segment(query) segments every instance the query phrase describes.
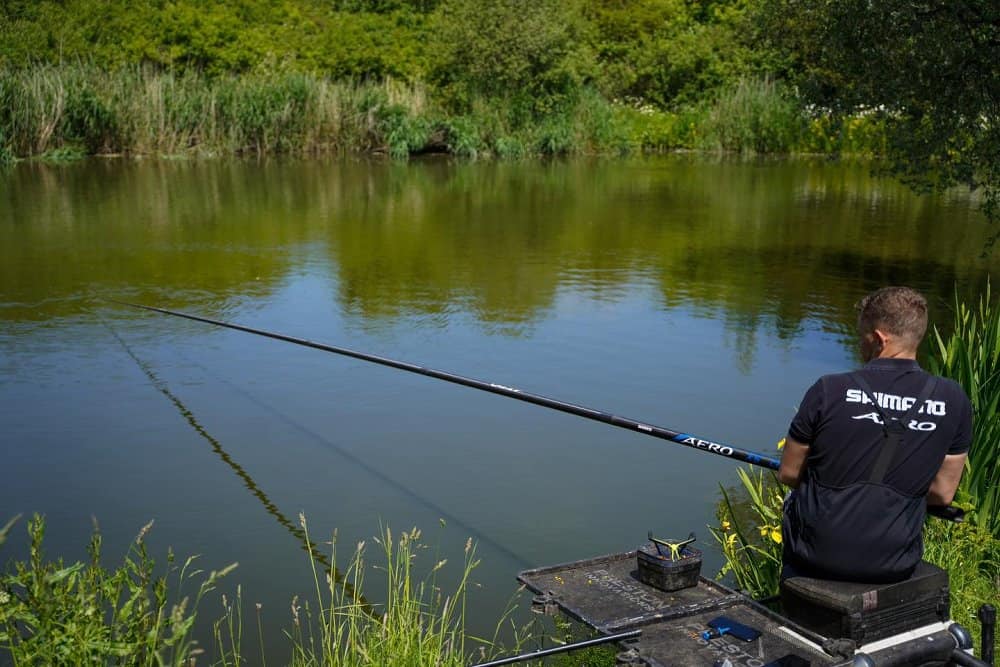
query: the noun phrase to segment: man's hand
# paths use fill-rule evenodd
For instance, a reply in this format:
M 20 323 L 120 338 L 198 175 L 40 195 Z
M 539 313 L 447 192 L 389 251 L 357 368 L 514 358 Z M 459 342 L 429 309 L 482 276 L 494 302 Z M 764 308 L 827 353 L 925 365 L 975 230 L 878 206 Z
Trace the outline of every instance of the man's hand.
M 964 469 L 967 453 L 952 455 L 946 455 L 942 464 L 930 486 L 927 496 L 927 504 L 932 505 L 948 506 L 952 502 Z
M 792 488 L 797 488 L 806 468 L 806 460 L 810 447 L 787 436 L 783 450 L 778 477 L 782 483 Z

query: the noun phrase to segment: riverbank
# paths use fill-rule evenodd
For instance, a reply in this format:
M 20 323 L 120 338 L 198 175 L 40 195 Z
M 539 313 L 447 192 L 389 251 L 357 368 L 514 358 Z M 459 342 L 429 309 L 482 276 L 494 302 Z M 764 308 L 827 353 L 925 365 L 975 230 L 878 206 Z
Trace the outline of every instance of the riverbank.
M 515 100 L 472 99 L 468 112 L 458 114 L 439 105 L 426 85 L 390 79 L 380 81 L 336 80 L 281 68 L 259 68 L 247 73 L 210 76 L 195 72 L 178 73 L 129 65 L 111 70 L 80 63 L 0 70 L 0 162 L 37 158 L 62 162 L 95 154 L 158 158 L 383 153 L 399 159 L 425 153 L 445 153 L 467 158 L 516 158 L 551 155 L 610 154 L 679 150 L 722 151 L 748 154 L 791 153 L 880 156 L 884 151 L 885 127 L 873 116 L 840 116 L 807 110 L 789 90 L 770 79 L 742 79 L 706 99 L 669 112 L 639 101 L 607 100 L 593 88 L 582 88 L 572 101 L 551 112 L 524 116 Z
M 298 517 L 311 563 L 313 589 L 304 596 L 292 596 L 285 621 L 281 622 L 288 646 L 266 646 L 262 606 L 244 601 L 241 586 L 230 598 L 217 590 L 238 564 L 204 573 L 191 557 L 178 566 L 168 553 L 165 568 L 157 568 L 144 543 L 152 522 L 139 531 L 121 565 L 111 570 L 101 563 L 101 535 L 95 531 L 89 546 L 90 561 L 70 564 L 43 558 L 45 520 L 37 515 L 27 523 L 31 556 L 0 573 L 0 652 L 20 663 L 73 664 L 118 660 L 174 665 L 239 665 L 255 659 L 266 665 L 268 656 L 291 655 L 285 663 L 294 667 L 433 664 L 455 667 L 525 651 L 527 647 L 575 640 L 571 623 L 557 620 L 554 629 L 536 621 L 519 626 L 513 619 L 514 605 L 498 620 L 493 638 L 471 637 L 466 626 L 466 598 L 475 585 L 471 575 L 479 563 L 471 538 L 466 544 L 456 585 L 445 590 L 438 580 L 449 559 L 428 563 L 418 557 L 427 549 L 417 528 L 397 534 L 384 527 L 368 549 L 364 541 L 356 545 L 343 573 L 326 565 L 337 561 L 335 532 L 328 560 L 314 548 L 304 516 Z M 952 617 L 971 631 L 978 649 L 980 642 L 976 612 L 982 604 L 995 603 L 996 580 L 990 581 L 989 568 L 1000 578 L 995 559 L 1000 543 L 973 525 L 929 526 L 927 533 L 928 560 L 949 569 L 952 599 Z M 558 656 L 554 664 L 589 665 L 614 665 L 614 649 L 607 647 Z M 217 596 L 222 600 L 222 613 L 211 619 L 211 636 L 200 636 L 198 618 Z M 387 597 L 376 605 L 364 596 L 370 574 L 380 575 Z M 0 548 L 17 521 L 0 528 Z M 734 519 L 727 497 L 721 511 L 727 522 Z M 741 530 L 725 524 L 718 534 L 736 536 Z M 373 550 L 379 555 L 373 568 L 366 555 Z

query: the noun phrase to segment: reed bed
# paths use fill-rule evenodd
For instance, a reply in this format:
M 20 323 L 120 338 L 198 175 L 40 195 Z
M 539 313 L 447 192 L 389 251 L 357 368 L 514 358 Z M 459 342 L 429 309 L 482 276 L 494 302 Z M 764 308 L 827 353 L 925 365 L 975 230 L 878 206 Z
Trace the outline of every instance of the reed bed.
M 45 155 L 57 151 L 73 150 L 83 154 L 178 155 L 210 156 L 215 155 L 312 154 L 340 151 L 367 151 L 384 149 L 394 115 L 418 116 L 426 111 L 426 95 L 421 87 L 390 80 L 377 83 L 334 82 L 303 72 L 262 70 L 246 74 L 211 77 L 196 73 L 172 73 L 135 66 L 109 71 L 83 64 L 69 65 L 42 65 L 25 69 L 0 71 L 0 132 L 9 153 L 22 157 Z
M 209 76 L 195 71 L 175 72 L 134 65 L 109 71 L 83 62 L 0 70 L 0 164 L 38 156 L 51 160 L 68 160 L 90 155 L 211 157 L 233 155 L 311 155 L 335 153 L 385 153 L 401 159 L 422 152 L 444 152 L 468 158 L 486 157 L 515 158 L 537 155 L 609 154 L 680 149 L 752 153 L 880 153 L 885 131 L 874 117 L 839 118 L 826 113 L 810 117 L 790 90 L 765 78 L 740 80 L 699 105 L 672 110 L 659 109 L 638 101 L 609 101 L 587 86 L 541 115 L 525 115 L 515 99 L 473 99 L 462 113 L 448 112 L 439 92 L 414 81 L 333 81 L 315 74 L 277 67 L 262 67 L 246 73 Z
M 801 103 L 790 90 L 770 79 L 741 79 L 733 86 L 721 91 L 707 111 L 702 124 L 703 142 L 724 150 L 743 153 L 788 153 L 797 148 L 805 135 L 806 119 Z
M 195 72 L 177 73 L 136 66 L 107 70 L 81 63 L 0 70 L 0 160 L 41 156 L 51 159 L 70 159 L 87 155 L 194 156 L 355 153 L 383 152 L 399 157 L 432 150 L 470 157 L 489 155 L 512 157 L 535 154 L 563 154 L 602 151 L 617 138 L 611 126 L 611 107 L 595 93 L 582 94 L 575 105 L 524 123 L 502 105 L 484 100 L 474 104 L 471 114 L 445 115 L 422 84 L 397 81 L 332 81 L 317 75 L 289 70 L 264 68 L 247 73 L 211 77 Z
M 972 521 L 988 530 L 995 539 L 1000 539 L 1000 307 L 992 300 L 990 286 L 976 304 L 970 305 L 963 302 L 955 295 L 952 331 L 947 336 L 935 327 L 932 342 L 934 347 L 930 367 L 937 374 L 953 379 L 961 385 L 971 400 L 974 413 L 973 439 L 968 455 L 967 463 L 956 498 L 959 503 L 966 503 Z

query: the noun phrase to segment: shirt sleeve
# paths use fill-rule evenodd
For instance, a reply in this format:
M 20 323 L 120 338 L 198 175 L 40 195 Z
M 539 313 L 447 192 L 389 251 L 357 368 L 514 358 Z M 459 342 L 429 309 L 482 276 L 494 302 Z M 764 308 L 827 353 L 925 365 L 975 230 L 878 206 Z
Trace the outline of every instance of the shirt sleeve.
M 959 416 L 959 420 L 953 440 L 947 452 L 950 455 L 961 454 L 967 452 L 971 445 L 973 430 L 973 418 L 971 404 L 962 392 L 962 409 Z
M 822 377 L 808 389 L 800 403 L 799 408 L 789 427 L 788 436 L 793 439 L 803 444 L 811 444 L 815 437 L 820 420 L 824 397 Z

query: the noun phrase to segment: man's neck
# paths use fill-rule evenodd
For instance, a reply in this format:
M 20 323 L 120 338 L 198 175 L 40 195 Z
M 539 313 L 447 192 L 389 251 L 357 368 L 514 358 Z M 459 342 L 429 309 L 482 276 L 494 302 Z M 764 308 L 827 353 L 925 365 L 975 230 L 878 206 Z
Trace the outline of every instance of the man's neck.
M 876 358 L 881 359 L 905 359 L 916 360 L 916 350 L 889 345 L 885 345 Z

